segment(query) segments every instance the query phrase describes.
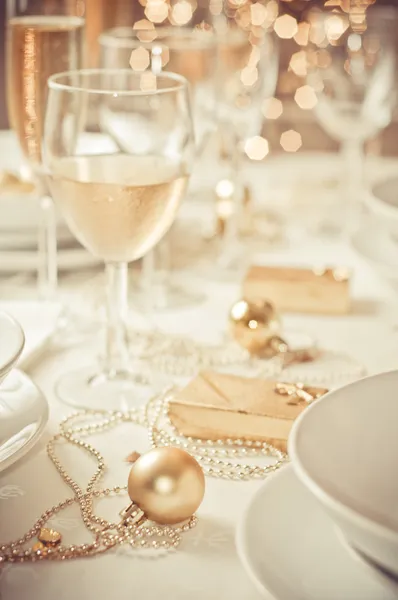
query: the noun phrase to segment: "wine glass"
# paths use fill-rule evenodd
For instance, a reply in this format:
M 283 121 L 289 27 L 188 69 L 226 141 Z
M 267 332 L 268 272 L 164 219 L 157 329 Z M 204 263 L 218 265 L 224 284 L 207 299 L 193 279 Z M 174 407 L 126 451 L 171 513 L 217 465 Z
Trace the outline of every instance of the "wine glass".
M 84 21 L 81 3 L 68 1 L 49 2 L 48 0 L 15 0 L 7 3 L 7 88 L 9 119 L 12 128 L 16 134 L 24 156 L 35 178 L 41 199 L 40 203 L 42 215 L 38 238 L 38 274 L 39 294 L 43 300 L 54 300 L 57 286 L 57 244 L 56 219 L 53 204 L 43 172 L 42 159 L 42 141 L 44 118 L 47 96 L 47 78 L 57 72 L 69 69 L 80 69 L 83 65 L 84 41 Z
M 343 205 L 338 207 L 339 225 L 351 229 L 356 226 L 361 211 L 360 202 L 364 187 L 364 142 L 389 124 L 396 98 L 395 77 L 397 11 L 391 8 L 371 7 L 366 12 L 366 21 L 360 24 L 350 20 L 350 15 L 343 12 L 314 10 L 309 12 L 309 43 L 307 49 L 307 82 L 316 94 L 315 114 L 320 124 L 331 137 L 341 142 L 341 152 L 344 174 L 342 196 Z
M 134 72 L 130 69 L 124 70 L 92 69 L 62 73 L 50 77 L 44 136 L 44 158 L 52 193 L 70 228 L 82 245 L 105 262 L 107 283 L 107 323 L 105 352 L 102 370 L 96 367 L 82 368 L 63 376 L 57 386 L 57 394 L 65 403 L 84 408 L 125 409 L 135 406 L 148 397 L 148 381 L 133 368 L 129 351 L 126 326 L 128 263 L 143 256 L 157 244 L 171 226 L 186 190 L 194 156 L 194 133 L 187 81 L 179 75 L 168 73 Z M 123 126 L 124 145 L 119 144 L 108 124 L 111 119 Z M 92 133 L 92 106 L 98 110 L 97 133 Z M 98 143 L 84 144 L 86 131 L 98 136 Z
M 163 71 L 175 72 L 183 76 L 189 81 L 191 96 L 196 145 L 196 157 L 200 158 L 206 148 L 210 135 L 215 128 L 216 86 L 215 80 L 216 70 L 216 39 L 211 29 L 180 27 L 160 27 L 145 28 L 117 27 L 104 32 L 99 36 L 100 52 L 100 63 L 102 68 L 126 68 L 129 64 L 135 72 L 150 71 L 156 73 Z M 172 308 L 176 309 L 184 305 L 190 305 L 203 301 L 203 295 L 185 289 L 172 283 L 170 279 L 171 257 L 170 238 L 168 237 L 143 259 L 141 282 L 143 289 L 140 305 L 151 309 Z M 204 193 L 202 182 L 203 171 L 195 168 L 188 191 L 188 196 L 203 199 Z M 125 143 L 123 129 L 113 115 L 107 126 L 122 147 Z
M 216 185 L 217 204 L 219 208 L 219 216 L 224 222 L 223 240 L 218 260 L 218 277 L 222 268 L 227 275 L 229 270 L 235 275 L 237 266 L 244 263 L 247 249 L 239 240 L 239 229 L 244 217 L 245 209 L 245 193 L 242 177 L 242 162 L 245 152 L 245 146 L 248 140 L 261 134 L 263 120 L 261 107 L 264 99 L 274 94 L 278 75 L 278 49 L 276 40 L 271 33 L 258 28 L 245 30 L 239 27 L 230 26 L 218 33 L 218 68 L 217 72 L 218 88 L 218 112 L 221 131 L 229 149 L 229 175 Z

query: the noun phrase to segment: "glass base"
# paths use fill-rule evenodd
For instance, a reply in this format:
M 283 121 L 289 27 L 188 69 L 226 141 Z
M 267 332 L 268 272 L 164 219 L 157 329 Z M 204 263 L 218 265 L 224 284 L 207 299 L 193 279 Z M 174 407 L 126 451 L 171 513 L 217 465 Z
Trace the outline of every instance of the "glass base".
M 72 309 L 68 309 L 64 308 L 58 318 L 56 324 L 56 328 L 53 337 L 55 342 L 62 347 L 74 346 L 87 340 L 87 338 L 97 334 L 100 323 L 100 318 L 99 316 L 82 312 L 78 313 Z
M 111 374 L 101 373 L 93 366 L 67 373 L 60 378 L 55 387 L 55 391 L 61 402 L 80 409 L 127 411 L 136 408 L 142 407 L 154 394 L 162 391 L 166 384 L 165 379 L 159 376 L 148 378 L 146 376 L 124 371 Z
M 195 290 L 190 291 L 184 287 L 173 284 L 167 284 L 167 286 L 155 286 L 151 291 L 141 290 L 134 290 L 132 298 L 132 302 L 135 308 L 145 313 L 157 310 L 173 310 L 193 307 L 203 303 L 206 299 L 206 295 Z

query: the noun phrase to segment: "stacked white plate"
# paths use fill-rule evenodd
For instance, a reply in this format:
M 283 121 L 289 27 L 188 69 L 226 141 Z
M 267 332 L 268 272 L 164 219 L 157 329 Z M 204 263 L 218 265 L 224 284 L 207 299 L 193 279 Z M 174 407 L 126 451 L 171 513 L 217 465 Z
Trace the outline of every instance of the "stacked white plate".
M 19 323 L 6 312 L 0 311 L 0 471 L 10 466 L 27 453 L 36 443 L 40 437 L 48 420 L 48 405 L 42 393 L 28 376 L 14 367 L 23 352 L 25 343 L 25 335 Z
M 32 271 L 37 269 L 37 248 L 38 228 L 41 218 L 39 199 L 35 191 L 28 193 L 8 193 L 0 190 L 0 272 Z M 93 257 L 77 243 L 60 216 L 58 216 L 58 265 L 60 270 L 84 269 L 99 262 Z M 12 131 L 0 131 L 0 172 L 9 172 L 20 175 L 23 164 L 22 156 L 15 136 Z
M 289 439 L 289 453 L 293 463 L 268 478 L 251 501 L 237 529 L 237 546 L 242 562 L 258 589 L 268 598 L 272 597 L 278 600 L 391 600 L 398 597 L 398 370 L 362 379 L 329 393 L 306 409 L 295 423 Z

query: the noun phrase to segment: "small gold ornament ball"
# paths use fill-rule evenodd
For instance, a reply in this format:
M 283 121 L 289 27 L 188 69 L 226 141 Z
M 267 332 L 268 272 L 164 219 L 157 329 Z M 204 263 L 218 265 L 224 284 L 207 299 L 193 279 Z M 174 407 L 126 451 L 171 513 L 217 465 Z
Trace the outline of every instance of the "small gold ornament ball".
M 175 447 L 160 447 L 152 450 L 140 456 L 131 469 L 128 481 L 128 491 L 130 498 L 145 514 L 147 518 L 161 524 L 174 524 L 179 523 L 191 517 L 201 504 L 205 489 L 205 480 L 203 472 L 197 461 L 189 454 L 183 450 Z
M 273 305 L 269 302 L 253 303 L 243 299 L 235 303 L 230 310 L 229 319 L 231 332 L 235 340 L 251 354 L 256 355 L 262 354 L 265 350 L 271 339 L 279 334 L 281 329 L 281 323 Z

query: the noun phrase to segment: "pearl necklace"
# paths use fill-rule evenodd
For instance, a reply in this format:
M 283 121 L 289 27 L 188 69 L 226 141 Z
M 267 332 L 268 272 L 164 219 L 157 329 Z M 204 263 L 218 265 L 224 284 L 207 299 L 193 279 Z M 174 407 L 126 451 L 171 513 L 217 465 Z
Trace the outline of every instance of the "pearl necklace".
M 136 409 L 126 412 L 87 410 L 70 415 L 61 422 L 59 432 L 51 438 L 47 445 L 47 453 L 62 479 L 71 489 L 74 495 L 45 511 L 24 536 L 15 541 L 0 545 L 0 563 L 31 562 L 43 560 L 65 560 L 99 555 L 125 543 L 134 548 L 173 550 L 179 547 L 183 534 L 193 528 L 198 520 L 193 514 L 186 522 L 177 526 L 162 525 L 136 522 L 133 515 L 118 522 L 110 522 L 94 513 L 94 499 L 127 493 L 127 486 L 118 486 L 102 489 L 96 489 L 106 470 L 105 458 L 93 445 L 84 440 L 90 435 L 105 432 L 123 423 L 132 423 L 147 427 L 151 448 L 176 447 L 186 451 L 196 459 L 207 476 L 239 481 L 264 477 L 281 467 L 287 459 L 287 455 L 264 442 L 236 439 L 210 441 L 184 437 L 178 434 L 168 417 L 168 404 L 175 390 L 171 389 L 150 400 L 144 409 Z M 61 534 L 45 526 L 54 515 L 74 504 L 78 504 L 84 526 L 92 536 L 92 540 L 84 544 L 66 546 L 61 543 Z M 63 441 L 73 445 L 91 456 L 97 462 L 97 467 L 85 488 L 80 487 L 63 466 L 56 453 L 57 444 Z M 271 457 L 274 462 L 265 466 L 240 462 L 250 456 L 254 458 Z M 38 540 L 30 547 L 26 547 L 34 538 Z

